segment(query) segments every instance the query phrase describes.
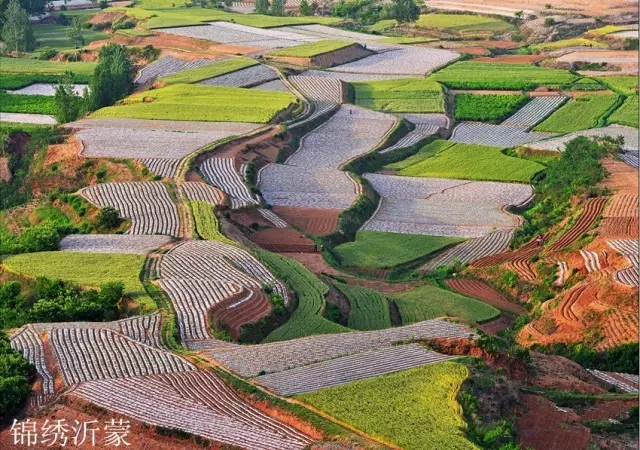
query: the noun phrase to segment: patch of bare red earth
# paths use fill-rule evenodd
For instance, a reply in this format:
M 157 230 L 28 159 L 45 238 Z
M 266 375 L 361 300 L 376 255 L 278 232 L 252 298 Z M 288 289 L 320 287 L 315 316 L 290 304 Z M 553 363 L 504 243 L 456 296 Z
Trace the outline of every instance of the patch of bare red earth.
M 479 280 L 465 279 L 450 279 L 446 281 L 447 286 L 463 295 L 475 298 L 495 307 L 504 310 L 517 314 L 522 314 L 526 312 L 523 308 L 509 301 L 500 293 L 488 285 Z
M 599 215 L 601 214 L 607 201 L 607 197 L 598 197 L 589 199 L 585 202 L 584 209 L 582 213 L 573 226 L 566 232 L 547 249 L 550 252 L 561 250 L 579 239 L 582 234 L 591 229 Z
M 231 336 L 236 340 L 240 337 L 241 326 L 256 322 L 270 313 L 271 309 L 271 303 L 268 297 L 261 290 L 252 290 L 253 298 L 249 301 L 243 302 L 236 306 L 232 306 L 249 293 L 247 290 L 241 293 L 215 305 L 210 312 L 213 318 L 214 325 L 219 328 L 223 323 Z
M 639 183 L 638 170 L 621 161 L 610 158 L 603 159 L 602 165 L 610 175 L 602 182 L 597 185 L 606 188 L 616 192 L 617 195 L 624 194 L 638 195 Z M 636 211 L 637 209 L 637 200 L 636 202 Z M 635 215 L 637 216 L 637 211 Z
M 618 239 L 622 238 L 633 239 L 638 239 L 639 235 L 639 227 L 640 225 L 637 217 L 614 217 L 610 218 L 604 218 L 599 225 L 598 232 L 599 237 L 605 239 Z
M 531 257 L 539 253 L 542 248 L 534 239 L 515 251 L 508 251 L 485 257 L 471 263 L 471 267 L 478 268 L 483 268 L 507 263 L 507 268 L 517 273 L 520 278 L 528 281 L 532 281 L 536 279 L 537 275 L 530 262 Z M 546 240 L 546 234 L 542 237 Z
M 272 252 L 285 253 L 292 253 L 301 252 L 306 253 L 315 251 L 315 245 L 313 241 L 294 229 L 290 228 L 269 228 L 255 232 L 250 235 L 250 239 L 255 243 L 264 249 Z
M 288 223 L 304 232 L 317 236 L 322 236 L 327 235 L 335 231 L 338 225 L 339 216 L 341 212 L 340 210 L 311 208 L 294 207 L 286 206 L 274 206 L 273 211 L 281 217 Z
M 274 226 L 265 219 L 254 209 L 249 210 L 232 211 L 230 217 L 231 220 L 247 228 L 251 227 L 254 223 L 260 226 L 269 227 Z

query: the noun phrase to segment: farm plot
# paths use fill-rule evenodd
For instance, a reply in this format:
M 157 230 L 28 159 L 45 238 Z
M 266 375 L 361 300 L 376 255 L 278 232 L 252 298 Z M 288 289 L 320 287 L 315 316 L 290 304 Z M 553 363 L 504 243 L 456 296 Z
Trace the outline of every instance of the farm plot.
M 229 348 L 212 349 L 205 353 L 243 377 L 257 376 L 260 372 L 269 373 L 277 372 L 343 356 L 392 346 L 399 343 L 435 338 L 472 338 L 476 336 L 469 328 L 460 324 L 439 320 L 431 320 L 411 325 L 381 330 L 311 336 L 282 342 Z
M 608 372 L 586 369 L 595 377 L 621 390 L 626 393 L 638 393 L 638 376 L 636 375 L 622 373 Z
M 408 344 L 346 356 L 273 374 L 265 375 L 255 378 L 256 382 L 286 396 L 310 392 L 341 385 L 355 381 L 366 379 L 451 359 L 452 357 L 427 350 L 418 344 Z
M 54 115 L 56 111 L 56 103 L 54 97 L 43 95 L 23 95 L 11 94 L 0 91 L 0 109 L 5 112 L 35 114 L 43 114 Z
M 86 235 L 69 235 L 63 238 L 60 243 L 60 250 L 64 251 L 75 252 L 102 253 L 122 253 L 146 255 L 153 250 L 163 246 L 172 241 L 171 237 L 159 235 L 148 236 L 142 235 L 137 236 L 131 235 L 105 234 L 90 234 Z
M 618 240 L 611 240 L 606 242 L 615 250 L 626 257 L 631 267 L 619 270 L 614 273 L 614 278 L 618 283 L 629 286 L 638 287 L 639 280 L 640 276 L 639 267 L 640 266 L 638 254 L 638 241 L 630 239 L 622 239 Z
M 364 33 L 356 32 L 330 27 L 323 25 L 313 24 L 311 25 L 303 25 L 284 27 L 281 29 L 300 35 L 318 40 L 335 39 L 342 39 L 362 44 L 366 43 L 368 48 L 376 50 L 380 48 L 390 48 L 394 46 L 382 44 L 384 37 Z
M 619 158 L 624 162 L 630 166 L 636 169 L 638 169 L 640 162 L 640 156 L 638 151 L 626 151 L 619 154 Z
M 296 119 L 292 122 L 287 123 L 288 129 L 294 129 L 315 120 L 321 116 L 330 114 L 336 110 L 340 109 L 340 104 L 327 101 L 311 101 L 310 104 L 313 109 L 311 114 L 300 119 Z
M 454 247 L 440 256 L 435 258 L 420 269 L 427 271 L 435 270 L 440 267 L 453 264 L 457 262 L 465 264 L 481 258 L 499 253 L 507 249 L 511 240 L 513 233 L 512 231 L 506 231 L 491 233 L 484 237 L 471 239 Z
M 259 214 L 269 222 L 273 224 L 277 228 L 287 228 L 289 225 L 276 214 L 270 210 L 260 208 L 258 210 Z
M 618 238 L 638 238 L 640 228 L 638 218 L 636 217 L 606 217 L 599 223 L 598 232 L 599 237 L 607 239 Z
M 31 95 L 54 96 L 56 89 L 57 85 L 52 83 L 35 83 L 28 86 L 19 89 L 13 90 L 7 90 L 7 94 L 27 95 Z M 83 95 L 84 90 L 89 86 L 86 84 L 74 84 L 72 87 L 74 94 L 79 96 Z
M 335 103 L 342 103 L 343 99 L 343 89 L 342 82 L 339 80 L 328 78 L 323 78 L 304 76 L 292 76 L 288 79 L 294 86 L 306 99 L 316 101 L 323 101 Z
M 568 142 L 579 136 L 595 137 L 598 136 L 608 136 L 614 138 L 620 136 L 624 137 L 624 142 L 623 149 L 626 150 L 638 151 L 639 145 L 638 130 L 630 127 L 611 125 L 610 126 L 580 131 L 568 134 L 564 136 L 528 143 L 526 146 L 538 150 L 561 151 L 564 149 L 564 145 Z
M 639 95 L 633 95 L 628 97 L 622 105 L 609 117 L 608 122 L 633 127 L 638 129 L 639 123 Z
M 290 207 L 281 207 L 277 206 L 272 209 L 288 223 L 306 233 L 318 236 L 323 236 L 335 231 L 338 225 L 340 210 L 319 209 Z
M 395 117 L 385 114 L 353 106 L 342 106 L 329 120 L 303 137 L 299 149 L 287 160 L 285 164 L 311 170 L 329 168 L 338 168 L 344 163 L 371 150 L 383 140 L 396 121 Z
M 417 28 L 440 29 L 456 32 L 463 34 L 503 32 L 514 30 L 514 26 L 502 20 L 493 18 L 473 15 L 441 14 L 421 14 L 416 22 Z
M 399 309 L 403 324 L 407 325 L 444 316 L 457 318 L 478 323 L 492 319 L 501 314 L 499 310 L 483 302 L 430 285 L 424 285 L 413 290 L 394 294 L 392 299 Z
M 110 380 L 93 381 L 81 384 L 73 391 L 73 395 L 113 412 L 153 425 L 169 429 L 177 429 L 221 443 L 235 447 L 256 450 L 300 450 L 312 442 L 310 438 L 288 425 L 280 422 L 257 409 L 243 400 L 215 374 L 205 371 L 188 372 Z
M 130 338 L 147 345 L 158 348 L 163 348 L 161 333 L 161 328 L 162 316 L 157 310 L 155 313 L 143 316 L 137 316 L 129 319 L 125 319 L 115 322 L 119 327 L 120 333 Z
M 533 99 L 522 108 L 502 122 L 501 125 L 506 126 L 511 126 L 527 130 L 532 128 L 551 114 L 565 102 L 567 98 L 563 96 L 555 97 L 537 97 Z
M 148 130 L 154 130 L 169 131 L 189 133 L 218 133 L 227 136 L 239 135 L 248 133 L 260 127 L 261 126 L 252 123 L 232 122 L 213 122 L 170 120 L 124 119 L 112 118 L 97 118 L 93 119 L 83 119 L 64 125 L 68 128 L 76 130 L 81 129 L 114 128 L 128 128 Z
M 45 355 L 43 342 L 40 336 L 32 326 L 27 325 L 11 336 L 11 347 L 22 353 L 25 359 L 35 366 L 38 373 L 42 380 L 42 394 L 46 395 L 53 394 L 55 390 L 54 383 L 54 378 L 47 365 Z
M 614 106 L 618 98 L 617 95 L 583 95 L 576 98 L 564 105 L 545 120 L 534 128 L 534 131 L 564 133 L 569 133 L 581 130 L 589 129 L 597 126 L 599 119 L 604 115 Z
M 180 224 L 177 208 L 173 202 L 164 184 L 160 182 L 115 182 L 113 183 L 103 183 L 90 186 L 81 190 L 80 194 L 96 205 L 103 207 L 110 206 L 116 208 L 119 212 L 120 216 L 131 220 L 131 227 L 126 233 L 131 234 L 160 234 L 172 236 L 179 236 Z
M 311 69 L 303 72 L 299 75 L 320 78 L 324 78 L 337 79 L 346 82 L 355 82 L 374 81 L 405 78 L 407 77 L 403 75 L 389 74 L 350 73 L 346 72 L 335 72 Z
M 607 86 L 616 92 L 629 96 L 633 95 L 638 93 L 638 80 L 637 76 L 629 75 L 631 76 L 617 76 L 595 77 L 599 82 Z
M 15 113 L 0 112 L 0 122 L 15 123 L 35 124 L 42 125 L 57 125 L 57 120 L 52 116 L 44 114 L 37 114 Z
M 191 61 L 180 59 L 170 55 L 163 57 L 141 69 L 135 80 L 136 83 L 141 84 L 145 84 L 158 78 L 168 76 L 183 71 L 205 66 L 214 63 L 214 60 L 210 59 L 199 59 Z
M 378 151 L 383 154 L 391 152 L 398 149 L 411 147 L 430 136 L 436 135 L 440 128 L 438 125 L 420 123 L 415 125 L 415 128 L 395 144 Z
M 162 88 L 141 92 L 127 97 L 121 104 L 100 109 L 92 114 L 91 118 L 119 118 L 221 122 L 235 122 L 268 123 L 275 115 L 289 107 L 296 99 L 293 95 L 274 91 L 251 90 L 239 88 L 201 85 L 176 84 Z
M 638 217 L 639 213 L 638 208 L 638 203 L 639 199 L 638 195 L 630 194 L 616 194 L 611 202 L 605 210 L 603 216 L 607 218 L 612 217 L 618 218 L 629 217 Z
M 210 339 L 207 323 L 207 313 L 211 307 L 231 297 L 245 301 L 251 301 L 254 296 L 252 290 L 260 290 L 263 285 L 269 285 L 288 302 L 288 296 L 285 288 L 263 265 L 247 252 L 235 246 L 216 241 L 186 241 L 163 256 L 160 266 L 160 285 L 169 295 L 176 309 L 182 341 Z
M 589 199 L 585 202 L 584 209 L 580 216 L 571 228 L 564 233 L 561 237 L 551 244 L 548 248 L 549 251 L 559 251 L 575 242 L 584 233 L 590 230 L 602 212 L 607 201 L 607 197 L 597 197 Z
M 278 79 L 278 75 L 274 70 L 263 64 L 259 64 L 226 74 L 217 76 L 199 82 L 201 84 L 205 85 L 218 86 L 243 87 L 255 86 L 274 80 Z
M 506 205 L 520 205 L 529 200 L 532 194 L 531 186 L 520 184 L 485 182 L 469 182 L 432 178 L 414 178 L 372 174 L 368 174 L 364 176 L 382 197 L 381 205 L 370 221 L 363 226 L 362 230 L 384 231 L 413 234 L 422 234 L 438 236 L 481 237 L 496 231 L 509 231 L 519 224 L 518 219 L 502 210 Z
M 430 157 L 457 144 L 453 142 L 440 139 L 436 139 L 428 143 L 418 150 L 418 152 L 403 160 L 393 163 L 387 164 L 383 169 L 401 171 Z
M 449 63 L 458 57 L 457 53 L 447 50 L 434 49 L 422 47 L 410 47 L 386 51 L 349 63 L 333 67 L 328 70 L 339 72 L 386 74 L 423 75 Z
M 356 381 L 351 383 L 297 396 L 297 399 L 307 403 L 342 422 L 382 441 L 387 442 L 398 448 L 409 450 L 416 450 L 428 448 L 467 450 L 478 448 L 465 436 L 466 424 L 462 416 L 462 409 L 456 399 L 463 383 L 468 376 L 468 370 L 464 365 L 448 361 L 372 378 Z
M 450 288 L 465 296 L 478 299 L 499 309 L 503 309 L 518 314 L 522 314 L 526 312 L 523 308 L 509 301 L 500 293 L 481 281 L 469 279 L 454 278 L 446 280 L 446 285 Z
M 505 148 L 515 147 L 532 142 L 551 137 L 550 134 L 529 132 L 519 128 L 509 126 L 495 125 L 473 122 L 463 122 L 454 128 L 451 140 L 460 143 L 474 144 Z
M 530 101 L 529 95 L 500 95 L 496 94 L 480 95 L 464 93 L 457 93 L 455 96 L 455 120 L 479 121 L 483 122 L 496 123 L 509 116 L 514 113 Z
M 195 366 L 183 359 L 170 353 L 143 344 L 107 329 L 85 328 L 60 328 L 54 327 L 50 333 L 50 342 L 52 346 L 66 385 L 68 386 L 86 381 L 97 380 L 107 378 L 118 378 L 172 372 L 195 370 Z
M 232 158 L 219 158 L 213 157 L 207 159 L 198 167 L 208 182 L 217 187 L 227 194 L 231 199 L 231 204 L 234 209 L 256 204 L 260 203 L 250 191 L 235 168 L 234 161 Z
M 221 205 L 224 201 L 224 193 L 215 187 L 199 182 L 185 182 L 180 185 L 188 200 L 193 202 L 200 201 L 208 202 L 214 205 Z
M 348 209 L 358 198 L 356 183 L 350 179 L 346 173 L 332 169 L 307 170 L 299 167 L 276 164 L 269 164 L 260 171 L 259 180 L 259 188 L 266 202 L 275 206 L 289 206 L 341 210 Z
M 166 84 L 192 83 L 203 82 L 210 79 L 239 71 L 246 68 L 257 65 L 256 61 L 249 58 L 240 57 L 234 58 L 225 58 L 221 60 L 215 61 L 211 64 L 204 65 L 161 77 L 159 81 Z
M 336 51 L 345 47 L 352 45 L 352 42 L 341 40 L 327 40 L 323 41 L 305 43 L 298 46 L 274 51 L 269 54 L 271 56 L 290 57 L 303 58 L 308 58 Z
M 334 286 L 348 298 L 350 306 L 350 310 L 348 320 L 348 327 L 352 329 L 363 331 L 384 329 L 392 327 L 388 300 L 379 292 L 374 290 L 342 283 L 335 282 Z
M 210 310 L 215 326 L 220 326 L 224 324 L 225 329 L 230 334 L 233 339 L 238 340 L 241 336 L 242 326 L 247 324 L 256 322 L 268 315 L 272 309 L 272 304 L 270 298 L 266 293 L 254 289 L 251 291 L 252 297 L 247 296 L 240 301 L 236 301 L 232 298 L 216 305 Z M 192 343 L 191 348 L 195 348 Z M 202 346 L 202 340 L 199 344 Z
M 174 178 L 177 174 L 181 159 L 169 159 L 165 158 L 151 159 L 145 159 L 139 159 L 140 164 L 141 163 L 152 173 L 163 178 L 167 178 L 170 179 Z
M 419 78 L 409 78 L 409 79 L 363 82 L 351 83 L 355 90 L 355 104 L 366 108 L 389 112 L 416 113 L 445 113 L 444 95 L 442 86 L 438 83 Z
M 288 86 L 287 86 L 279 79 L 274 79 L 276 80 L 266 82 L 252 87 L 252 89 L 257 89 L 271 91 L 276 91 L 289 93 L 291 92 Z
M 414 261 L 438 250 L 461 241 L 462 239 L 442 237 L 368 231 L 359 231 L 356 235 L 356 240 L 338 246 L 334 249 L 342 265 L 346 267 L 391 268 Z

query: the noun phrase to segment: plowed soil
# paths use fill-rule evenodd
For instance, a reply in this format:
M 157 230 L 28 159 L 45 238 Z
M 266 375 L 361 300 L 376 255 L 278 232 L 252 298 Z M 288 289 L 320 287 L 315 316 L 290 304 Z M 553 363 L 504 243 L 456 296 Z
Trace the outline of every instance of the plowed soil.
M 607 197 L 599 197 L 586 200 L 583 212 L 573 226 L 548 248 L 548 251 L 558 251 L 570 245 L 574 242 L 585 232 L 591 229 L 597 218 L 602 212 L 607 201 Z
M 486 334 L 497 335 L 501 332 L 509 328 L 514 321 L 513 316 L 505 314 L 501 314 L 499 317 L 491 321 L 481 324 L 476 326 Z
M 264 227 L 272 227 L 273 225 L 261 216 L 254 208 L 250 210 L 245 210 L 235 211 L 231 213 L 230 219 L 235 222 L 247 228 L 249 228 L 253 224 L 257 224 Z
M 591 0 L 559 0 L 550 3 L 553 5 L 552 11 L 556 10 L 566 12 L 571 12 L 594 16 L 637 12 L 637 3 L 626 0 L 612 0 L 599 2 Z M 462 4 L 467 4 L 471 6 L 488 6 L 504 8 L 511 8 L 515 10 L 524 10 L 547 11 L 545 6 L 549 0 L 531 0 L 527 1 L 519 0 L 459 0 L 455 3 Z
M 341 211 L 337 210 L 308 208 L 279 206 L 274 206 L 273 211 L 280 216 L 287 222 L 306 233 L 318 236 L 328 235 L 337 229 L 339 216 Z
M 234 307 L 229 307 L 238 301 L 237 299 L 229 299 L 216 305 L 212 308 L 211 312 L 215 325 L 218 326 L 223 322 L 226 326 L 230 334 L 236 341 L 240 336 L 240 328 L 244 325 L 253 323 L 268 315 L 271 310 L 271 302 L 265 293 L 254 289 L 254 297 L 249 300 Z M 246 292 L 241 295 L 244 296 L 249 292 Z
M 638 191 L 639 187 L 638 182 L 638 169 L 635 169 L 623 162 L 609 158 L 603 161 L 603 166 L 610 174 L 599 186 L 605 187 L 619 193 L 638 195 Z
M 603 219 L 600 224 L 598 230 L 599 237 L 603 239 L 638 239 L 639 235 L 639 222 L 637 217 L 613 217 Z
M 302 252 L 307 253 L 315 251 L 313 241 L 300 233 L 300 232 L 291 228 L 269 228 L 251 234 L 250 239 L 261 247 L 269 251 L 287 253 Z
M 507 262 L 517 260 L 529 259 L 534 255 L 540 252 L 541 248 L 537 243 L 535 239 L 534 239 L 529 242 L 518 249 L 514 251 L 508 251 L 485 257 L 477 260 L 471 263 L 472 267 L 480 268 L 497 265 Z M 542 238 L 547 239 L 546 234 Z
M 503 295 L 486 284 L 478 280 L 466 279 L 450 279 L 446 281 L 447 286 L 464 295 L 480 300 L 497 308 L 515 313 L 516 314 L 522 314 L 526 311 L 521 307 L 507 300 Z
M 606 218 L 638 218 L 638 194 L 629 194 L 621 193 L 615 195 L 605 210 L 603 216 Z

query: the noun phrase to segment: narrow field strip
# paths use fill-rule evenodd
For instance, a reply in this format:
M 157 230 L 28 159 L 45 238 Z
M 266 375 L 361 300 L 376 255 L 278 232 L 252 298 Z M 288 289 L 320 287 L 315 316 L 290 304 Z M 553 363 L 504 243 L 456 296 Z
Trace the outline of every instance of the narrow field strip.
M 343 89 L 342 82 L 336 79 L 305 76 L 292 76 L 288 79 L 294 86 L 306 99 L 314 101 L 322 101 L 336 103 L 343 103 Z
M 590 199 L 585 202 L 584 209 L 579 217 L 570 229 L 568 230 L 547 248 L 548 251 L 559 251 L 575 242 L 582 234 L 590 230 L 602 212 L 608 199 L 605 197 L 596 197 Z
M 278 75 L 274 70 L 263 64 L 258 64 L 230 73 L 213 77 L 199 82 L 199 84 L 214 86 L 245 87 L 254 86 L 278 79 Z
M 637 152 L 639 147 L 638 130 L 630 127 L 615 125 L 610 125 L 606 127 L 590 129 L 567 134 L 556 138 L 546 139 L 528 143 L 526 146 L 538 150 L 561 151 L 564 149 L 564 145 L 568 142 L 579 136 L 608 136 L 615 139 L 619 136 L 624 137 L 624 142 L 623 149 Z
M 212 186 L 198 182 L 185 182 L 180 185 L 186 197 L 190 201 L 203 201 L 208 202 L 214 205 L 220 205 L 224 203 L 225 194 L 222 191 Z
M 408 344 L 346 356 L 255 378 L 255 382 L 272 389 L 285 396 L 315 391 L 321 389 L 345 384 L 353 381 L 376 377 L 382 375 L 451 359 L 452 357 L 427 350 L 418 344 Z
M 614 278 L 618 283 L 629 286 L 638 287 L 640 275 L 639 247 L 638 240 L 626 239 L 620 239 L 618 240 L 608 240 L 607 243 L 617 252 L 625 256 L 629 263 L 630 267 L 618 270 L 614 273 Z
M 538 133 L 528 132 L 516 127 L 501 125 L 495 125 L 473 122 L 461 122 L 453 131 L 451 141 L 461 143 L 476 144 L 488 146 L 507 148 L 514 147 L 547 138 L 552 136 L 545 133 Z
M 502 122 L 501 125 L 506 126 L 511 126 L 527 130 L 532 128 L 551 114 L 565 102 L 567 98 L 563 96 L 555 97 L 537 97 L 533 99 L 517 112 Z
M 624 374 L 588 369 L 588 370 L 592 375 L 601 380 L 620 389 L 624 392 L 629 393 L 638 393 L 638 380 L 637 375 Z
M 141 70 L 135 80 L 136 83 L 141 84 L 145 84 L 158 78 L 174 74 L 182 71 L 205 66 L 214 63 L 215 61 L 211 59 L 198 59 L 191 61 L 180 59 L 170 55 L 167 55 L 153 62 Z
M 48 125 L 53 125 L 58 124 L 56 120 L 52 115 L 38 114 L 16 113 L 0 112 L 0 122 L 19 123 L 33 124 Z
M 431 271 L 443 266 L 452 264 L 455 262 L 465 264 L 481 258 L 499 253 L 507 249 L 511 240 L 513 235 L 513 231 L 506 231 L 504 232 L 497 232 L 491 233 L 484 237 L 471 239 L 454 247 L 440 256 L 435 258 L 420 268 L 420 270 Z
M 140 163 L 146 166 L 149 171 L 154 174 L 161 177 L 171 179 L 175 177 L 177 173 L 181 159 L 156 158 L 158 159 L 144 159 L 139 159 Z
M 287 228 L 288 224 L 281 218 L 271 210 L 261 208 L 257 210 L 261 216 L 271 223 L 277 228 Z
M 459 55 L 453 51 L 418 47 L 402 47 L 396 49 L 383 52 L 349 63 L 333 67 L 330 71 L 338 72 L 367 73 L 383 75 L 391 74 L 396 75 L 400 74 L 407 75 L 424 75 L 456 59 Z
M 382 154 L 391 152 L 398 149 L 410 147 L 427 138 L 437 133 L 440 127 L 432 124 L 423 124 L 417 123 L 414 129 L 401 139 L 395 144 L 379 151 Z
M 23 327 L 16 333 L 11 336 L 11 346 L 16 350 L 22 352 L 25 359 L 35 366 L 38 374 L 42 379 L 42 394 L 49 395 L 55 393 L 54 378 L 47 365 L 44 349 L 44 344 L 40 336 L 32 326 L 28 325 Z
M 217 187 L 231 197 L 232 208 L 239 208 L 260 203 L 252 193 L 251 193 L 238 172 L 235 168 L 234 160 L 231 158 L 221 158 L 213 157 L 207 159 L 198 167 L 208 182 Z
M 295 120 L 286 126 L 290 129 L 294 129 L 315 120 L 324 114 L 328 114 L 335 110 L 340 109 L 340 104 L 327 101 L 311 101 L 310 103 L 314 109 L 310 115 L 304 117 L 299 120 Z
M 138 254 L 145 255 L 151 251 L 164 245 L 172 241 L 171 236 L 155 235 L 151 236 L 139 235 L 99 234 L 88 234 L 84 235 L 69 235 L 63 238 L 60 243 L 60 250 L 72 252 L 107 253 L 119 253 Z

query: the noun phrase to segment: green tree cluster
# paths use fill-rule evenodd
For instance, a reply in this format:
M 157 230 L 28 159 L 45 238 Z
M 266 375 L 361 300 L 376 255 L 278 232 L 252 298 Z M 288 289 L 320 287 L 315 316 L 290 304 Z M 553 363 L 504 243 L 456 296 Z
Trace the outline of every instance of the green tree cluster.
M 76 95 L 74 91 L 73 76 L 72 72 L 66 72 L 65 74 L 56 88 L 55 95 L 55 101 L 56 111 L 55 116 L 58 123 L 66 123 L 74 121 L 81 117 L 86 110 L 87 92 L 83 97 Z
M 133 83 L 133 65 L 129 57 L 126 47 L 118 44 L 111 43 L 101 48 L 99 55 L 99 62 L 95 70 L 90 84 L 89 103 L 89 108 L 93 110 L 112 105 L 126 96 L 131 90 Z
M 17 54 L 35 49 L 36 43 L 32 28 L 29 19 L 29 12 L 22 7 L 19 0 L 10 0 L 4 11 L 2 26 L 2 39 L 8 51 L 13 51 Z
M 11 414 L 19 411 L 26 400 L 31 390 L 28 379 L 36 373 L 36 368 L 31 364 L 18 352 L 11 347 L 9 338 L 4 331 L 0 331 L 0 421 L 10 418 Z
M 333 16 L 352 20 L 362 25 L 370 25 L 378 22 L 381 18 L 383 7 L 374 0 L 341 0 L 333 6 L 332 13 Z

